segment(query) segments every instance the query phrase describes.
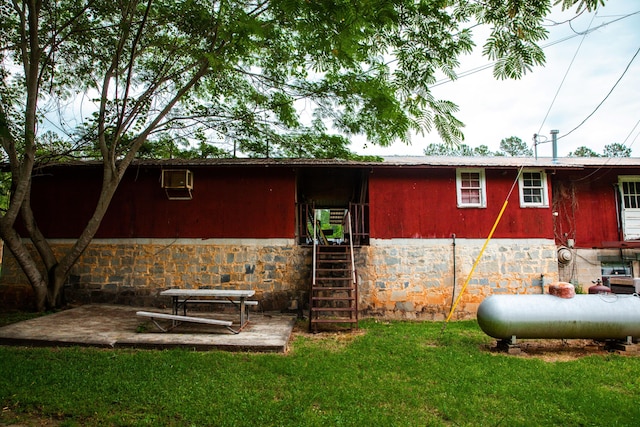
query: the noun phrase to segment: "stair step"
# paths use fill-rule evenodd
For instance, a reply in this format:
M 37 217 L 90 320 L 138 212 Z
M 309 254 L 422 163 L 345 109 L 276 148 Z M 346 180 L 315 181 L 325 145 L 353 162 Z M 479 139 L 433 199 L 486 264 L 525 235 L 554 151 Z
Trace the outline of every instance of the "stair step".
M 331 276 L 329 275 L 322 277 L 325 278 L 351 278 L 352 272 L 348 270 L 341 270 L 336 272 L 337 273 L 343 273 L 339 275 L 335 275 Z M 322 271 L 322 273 L 331 273 L 331 271 Z M 316 277 L 318 277 L 317 274 Z
M 333 311 L 340 312 L 354 312 L 355 314 L 355 307 L 344 307 L 340 308 L 324 307 L 313 307 L 311 312 L 329 312 Z
M 318 296 L 314 296 L 310 298 L 313 300 L 311 301 L 355 301 L 355 297 L 351 296 L 345 297 L 330 297 Z
M 358 321 L 357 319 L 349 318 L 342 318 L 340 319 L 312 319 L 309 321 L 313 324 L 314 323 L 357 323 Z
M 342 209 L 338 210 L 330 210 L 329 215 L 329 222 L 330 224 L 334 224 L 341 225 L 345 216 L 345 211 Z
M 338 285 L 342 285 L 342 287 L 350 287 L 349 283 L 353 282 L 352 281 L 351 277 L 347 278 L 329 278 L 317 277 L 316 280 L 316 286 L 320 285 L 320 286 L 324 285 L 331 286 Z
M 355 290 L 357 286 L 350 281 L 336 282 L 338 281 L 329 281 L 323 282 L 322 280 L 318 280 L 315 285 L 311 285 L 311 289 L 338 290 Z
M 317 324 L 349 324 L 352 328 L 358 325 L 358 291 L 357 286 L 353 281 L 354 272 L 353 265 L 353 254 L 349 245 L 317 245 L 314 260 L 315 276 L 310 288 L 309 304 L 310 328 L 316 331 L 320 328 Z M 340 216 L 344 215 L 344 211 L 340 210 Z
M 316 277 L 318 277 L 318 273 L 327 274 L 325 277 L 342 277 L 346 279 L 351 277 L 351 273 L 352 273 L 350 269 L 341 269 L 339 270 L 316 270 Z M 330 275 L 328 274 L 334 273 L 336 274 Z

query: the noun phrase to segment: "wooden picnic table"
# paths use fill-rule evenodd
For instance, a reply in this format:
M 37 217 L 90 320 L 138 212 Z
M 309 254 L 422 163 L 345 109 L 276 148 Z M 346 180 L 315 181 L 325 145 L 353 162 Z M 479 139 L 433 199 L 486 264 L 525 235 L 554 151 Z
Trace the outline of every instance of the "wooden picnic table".
M 248 301 L 248 299 L 255 295 L 255 290 L 246 289 L 242 290 L 198 289 L 168 289 L 160 293 L 161 296 L 170 296 L 172 299 L 172 314 L 157 313 L 142 311 L 137 312 L 137 315 L 151 318 L 158 327 L 164 331 L 170 329 L 163 329 L 154 319 L 168 319 L 173 321 L 172 328 L 176 326 L 181 322 L 208 323 L 225 326 L 231 331 L 237 334 L 245 327 L 249 319 L 249 315 L 246 309 L 247 305 L 257 305 L 257 301 Z M 240 321 L 239 326 L 236 330 L 231 327 L 233 322 L 226 320 L 221 320 L 187 315 L 187 304 L 205 304 L 203 303 L 233 304 L 239 308 L 240 316 Z

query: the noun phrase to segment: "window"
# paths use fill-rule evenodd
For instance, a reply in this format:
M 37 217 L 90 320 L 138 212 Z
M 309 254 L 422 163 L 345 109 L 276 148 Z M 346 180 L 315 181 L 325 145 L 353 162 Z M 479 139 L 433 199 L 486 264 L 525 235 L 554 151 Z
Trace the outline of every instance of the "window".
M 520 203 L 521 207 L 548 207 L 548 196 L 546 175 L 544 171 L 523 171 L 519 177 Z
M 619 189 L 621 196 L 621 215 L 623 228 L 624 240 L 635 240 L 640 239 L 640 176 L 619 176 Z
M 632 268 L 630 263 L 621 261 L 616 262 L 601 262 L 601 271 L 602 283 L 606 286 L 610 286 L 609 278 L 614 277 L 632 277 Z
M 457 199 L 458 207 L 486 207 L 486 195 L 485 174 L 483 169 L 458 169 L 456 173 Z
M 626 177 L 626 180 L 621 180 L 621 191 L 623 199 L 623 207 L 626 209 L 636 209 L 640 208 L 640 181 L 635 181 L 629 180 L 629 177 Z

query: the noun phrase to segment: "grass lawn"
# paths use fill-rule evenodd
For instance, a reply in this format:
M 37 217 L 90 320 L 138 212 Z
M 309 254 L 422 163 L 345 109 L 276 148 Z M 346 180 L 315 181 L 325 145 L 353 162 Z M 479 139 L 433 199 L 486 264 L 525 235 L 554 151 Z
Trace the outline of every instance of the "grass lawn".
M 357 333 L 296 335 L 287 355 L 188 351 L 110 350 L 79 348 L 26 348 L 0 347 L 0 425 L 17 422 L 52 425 L 288 426 L 537 426 L 638 425 L 640 421 L 640 358 L 607 354 L 554 363 L 531 357 L 519 357 L 487 351 L 492 339 L 483 334 L 475 322 L 451 322 L 442 334 L 442 323 L 388 322 L 365 320 Z

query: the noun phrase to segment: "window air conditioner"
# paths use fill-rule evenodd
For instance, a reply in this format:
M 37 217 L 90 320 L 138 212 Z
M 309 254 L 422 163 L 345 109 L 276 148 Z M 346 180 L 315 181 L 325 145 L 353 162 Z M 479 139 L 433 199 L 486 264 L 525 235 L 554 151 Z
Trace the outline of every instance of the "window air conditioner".
M 162 170 L 161 183 L 161 187 L 165 189 L 167 196 L 170 200 L 190 200 L 192 197 L 191 191 L 193 188 L 193 175 L 191 171 L 186 169 L 171 169 L 167 170 Z

